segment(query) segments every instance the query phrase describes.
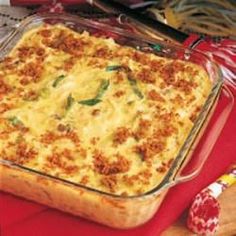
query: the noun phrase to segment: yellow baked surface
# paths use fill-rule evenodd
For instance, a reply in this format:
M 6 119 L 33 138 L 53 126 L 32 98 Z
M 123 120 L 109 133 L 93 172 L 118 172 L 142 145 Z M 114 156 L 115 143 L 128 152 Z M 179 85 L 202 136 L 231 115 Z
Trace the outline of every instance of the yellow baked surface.
M 125 196 L 137 195 L 150 190 L 160 183 L 187 137 L 199 112 L 211 90 L 211 81 L 203 68 L 194 64 L 177 60 L 166 59 L 150 53 L 144 53 L 130 47 L 125 47 L 117 44 L 110 38 L 90 36 L 88 32 L 78 33 L 58 24 L 53 26 L 45 24 L 26 33 L 12 50 L 8 56 L 0 62 L 0 158 L 12 161 L 17 164 L 99 190 Z

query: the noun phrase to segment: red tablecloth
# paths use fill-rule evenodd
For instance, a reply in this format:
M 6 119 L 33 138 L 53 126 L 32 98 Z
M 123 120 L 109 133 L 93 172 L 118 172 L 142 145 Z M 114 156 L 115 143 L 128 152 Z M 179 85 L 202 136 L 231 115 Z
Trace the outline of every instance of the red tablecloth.
M 86 235 L 106 236 L 110 235 L 117 236 L 152 236 L 157 235 L 175 221 L 180 215 L 189 205 L 196 194 L 203 188 L 213 181 L 219 176 L 224 173 L 230 164 L 235 161 L 236 141 L 236 110 L 234 107 L 230 116 L 215 146 L 201 172 L 196 178 L 190 181 L 174 187 L 170 190 L 160 208 L 154 217 L 149 222 L 142 226 L 131 230 L 118 230 L 109 228 L 83 219 L 79 217 L 75 217 L 65 213 L 34 203 L 13 196 L 5 193 L 0 192 L 0 214 L 1 236 L 42 236 L 53 235 L 62 236 L 67 235 L 71 236 Z M 221 98 L 218 106 L 212 120 L 209 125 L 207 134 L 213 127 L 216 119 L 220 114 L 225 105 L 224 99 Z M 236 90 L 233 95 L 236 97 Z M 203 137 L 203 141 L 207 137 Z
M 71 236 L 77 235 L 116 236 L 156 236 L 176 220 L 180 215 L 189 205 L 196 194 L 203 188 L 213 181 L 219 176 L 224 173 L 230 164 L 236 159 L 235 155 L 236 147 L 236 109 L 234 108 L 213 150 L 199 175 L 194 179 L 186 183 L 181 184 L 172 188 L 169 192 L 160 208 L 154 217 L 146 224 L 137 228 L 129 230 L 116 230 L 83 219 L 79 217 L 75 217 L 26 200 L 15 197 L 6 193 L 0 192 L 0 236 L 44 236 L 53 235 L 62 236 L 66 235 Z M 214 127 L 217 119 L 226 105 L 224 99 L 220 98 L 216 111 L 210 123 L 205 136 L 201 140 L 200 147 L 204 142 Z M 236 98 L 236 90 L 233 90 L 234 96 Z M 197 149 L 194 156 L 199 153 Z

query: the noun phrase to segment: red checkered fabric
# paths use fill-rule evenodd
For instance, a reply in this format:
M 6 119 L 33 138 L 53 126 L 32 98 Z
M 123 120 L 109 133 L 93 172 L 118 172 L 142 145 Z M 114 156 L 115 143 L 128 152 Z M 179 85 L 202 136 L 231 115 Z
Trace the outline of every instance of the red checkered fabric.
M 206 190 L 205 190 L 196 195 L 192 205 L 191 206 L 189 211 L 189 215 L 187 220 L 187 224 L 190 230 L 191 230 L 199 235 L 214 235 L 219 225 L 219 218 L 220 206 L 218 202 L 214 197 L 210 195 L 210 191 Z

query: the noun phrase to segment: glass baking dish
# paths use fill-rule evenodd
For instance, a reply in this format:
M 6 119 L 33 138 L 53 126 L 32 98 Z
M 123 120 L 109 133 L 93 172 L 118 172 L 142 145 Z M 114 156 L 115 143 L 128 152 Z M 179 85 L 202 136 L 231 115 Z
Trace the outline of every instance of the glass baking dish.
M 231 93 L 223 84 L 221 73 L 217 65 L 204 55 L 199 52 L 179 47 L 160 41 L 155 41 L 143 36 L 138 36 L 126 31 L 96 22 L 64 14 L 43 14 L 33 16 L 26 19 L 17 27 L 13 30 L 0 46 L 0 59 L 3 59 L 27 30 L 37 27 L 46 22 L 50 24 L 60 23 L 76 31 L 80 32 L 85 30 L 93 34 L 107 35 L 114 38 L 116 42 L 122 45 L 127 45 L 146 52 L 152 52 L 161 57 L 184 60 L 199 64 L 207 71 L 212 83 L 212 90 L 203 107 L 203 108 L 185 142 L 160 184 L 153 189 L 141 195 L 126 197 L 103 192 L 53 176 L 33 170 L 6 160 L 0 160 L 0 189 L 49 206 L 67 212 L 113 227 L 125 229 L 135 227 L 146 222 L 154 215 L 165 196 L 169 188 L 181 182 L 189 180 L 198 174 L 217 138 L 232 108 L 233 100 Z M 226 104 L 220 115 L 218 115 L 216 127 L 211 132 L 204 145 L 202 145 L 197 159 L 192 160 L 191 155 L 204 131 L 211 116 L 217 104 L 220 93 L 222 97 L 226 100 Z M 184 166 L 191 160 L 193 168 L 183 175 L 181 172 Z

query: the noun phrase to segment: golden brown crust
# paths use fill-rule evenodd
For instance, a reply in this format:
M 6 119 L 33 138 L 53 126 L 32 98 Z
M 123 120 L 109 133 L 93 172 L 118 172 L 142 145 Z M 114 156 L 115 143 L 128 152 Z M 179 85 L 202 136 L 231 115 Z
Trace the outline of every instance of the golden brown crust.
M 124 127 L 118 127 L 114 134 L 113 141 L 116 144 L 121 144 L 125 142 L 128 138 L 129 136 L 130 138 L 131 133 L 129 129 Z
M 96 149 L 93 157 L 94 161 L 94 165 L 95 171 L 103 175 L 111 175 L 119 173 L 123 173 L 128 171 L 130 167 L 131 162 L 124 157 L 118 153 L 115 155 L 116 159 L 115 161 L 111 162 L 109 162 L 107 157 L 102 153 L 97 150 Z
M 211 89 L 211 84 L 205 71 L 201 68 L 191 63 L 158 57 L 154 54 L 141 52 L 133 48 L 116 44 L 112 39 L 92 36 L 87 33 L 77 33 L 60 25 L 44 25 L 27 33 L 19 42 L 6 58 L 0 62 L 0 155 L 6 159 L 33 169 L 99 190 L 124 195 L 131 195 L 140 194 L 152 189 L 162 180 L 189 133 Z

